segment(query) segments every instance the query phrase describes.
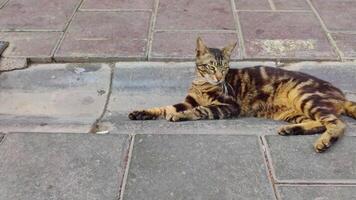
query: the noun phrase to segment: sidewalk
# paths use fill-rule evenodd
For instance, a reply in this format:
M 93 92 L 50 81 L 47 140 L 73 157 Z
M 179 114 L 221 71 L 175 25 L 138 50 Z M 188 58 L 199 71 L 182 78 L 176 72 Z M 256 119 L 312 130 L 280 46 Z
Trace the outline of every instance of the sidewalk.
M 238 42 L 231 66 L 235 68 L 252 66 L 260 64 L 305 72 L 331 82 L 344 91 L 350 100 L 356 101 L 356 1 L 346 0 L 136 0 L 0 0 L 0 200 L 55 200 L 59 199 L 88 200 L 266 200 L 295 200 L 316 199 L 345 200 L 356 199 L 356 120 L 343 118 L 348 126 L 344 137 L 323 154 L 314 153 L 312 145 L 317 136 L 277 136 L 277 128 L 286 123 L 254 118 L 245 118 L 230 120 L 192 121 L 173 123 L 165 120 L 147 121 L 130 121 L 127 116 L 130 111 L 155 106 L 177 103 L 183 99 L 191 81 L 194 70 L 195 40 L 199 34 L 210 47 L 221 47 L 231 42 Z
M 0 129 L 3 133 L 0 145 L 0 199 L 120 199 L 131 200 L 152 199 L 171 200 L 182 199 L 276 199 L 280 200 L 329 199 L 346 200 L 356 198 L 356 146 L 356 120 L 344 117 L 348 125 L 346 135 L 324 154 L 315 153 L 312 145 L 317 136 L 278 136 L 276 130 L 284 122 L 279 122 L 254 118 L 244 118 L 233 120 L 193 121 L 174 123 L 163 120 L 151 121 L 130 121 L 126 115 L 132 110 L 179 102 L 184 96 L 191 79 L 195 63 L 187 62 L 174 63 L 146 62 L 121 62 L 105 64 L 35 64 L 26 69 L 1 73 L 0 78 Z M 319 62 L 303 62 L 283 66 L 287 69 L 306 72 L 332 82 L 344 91 L 351 100 L 356 100 L 356 77 L 355 63 Z M 258 63 L 254 62 L 234 62 L 231 67 L 243 67 L 259 64 L 274 66 L 273 62 Z M 108 134 L 90 134 L 91 130 L 103 132 L 108 129 Z
M 356 24 L 354 20 L 356 16 L 356 2 L 347 0 L 252 0 L 218 0 L 214 1 L 196 0 L 192 1 L 188 0 L 174 1 L 168 0 L 47 0 L 0 0 L 0 40 L 9 41 L 10 45 L 3 57 L 28 58 L 34 62 L 122 61 L 127 60 L 156 60 L 160 61 L 169 60 L 192 60 L 194 54 L 195 40 L 198 35 L 202 36 L 210 46 L 221 47 L 229 42 L 238 41 L 238 47 L 233 58 L 239 60 L 354 60 L 356 56 Z

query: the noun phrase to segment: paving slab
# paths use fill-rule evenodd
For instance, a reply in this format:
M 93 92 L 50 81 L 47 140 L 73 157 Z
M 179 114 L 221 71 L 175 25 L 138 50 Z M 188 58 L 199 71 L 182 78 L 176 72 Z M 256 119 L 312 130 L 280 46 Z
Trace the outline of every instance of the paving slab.
M 356 18 L 356 1 L 348 0 L 330 0 L 326 1 L 320 0 L 311 0 L 311 1 L 324 22 L 329 30 L 351 30 L 355 31 L 356 29 L 356 24 L 354 19 Z
M 25 58 L 0 58 L 0 72 L 7 71 L 15 70 L 16 69 L 23 69 L 27 67 L 28 66 L 27 59 Z
M 247 0 L 233 0 L 235 1 L 236 9 L 239 10 L 271 10 L 271 7 L 268 0 L 253 0 L 255 1 Z
M 124 199 L 154 199 L 158 200 L 181 199 L 274 199 L 272 188 L 267 178 L 265 166 L 257 137 L 251 136 L 185 135 L 136 135 L 135 140 L 126 187 L 124 191 Z
M 296 0 L 292 1 L 288 0 L 273 0 L 274 6 L 275 6 L 277 10 L 311 10 L 311 9 L 306 0 Z
M 150 24 L 150 16 L 151 12 L 78 12 L 74 18 L 63 41 L 55 55 L 55 61 L 77 62 L 79 61 L 102 60 L 135 59 L 141 60 L 145 58 L 149 26 Z
M 112 92 L 107 111 L 103 119 L 103 126 L 107 127 L 111 133 L 145 133 L 152 134 L 156 133 L 160 134 L 164 133 L 175 134 L 180 133 L 185 134 L 189 133 L 202 134 L 254 134 L 258 135 L 269 134 L 276 134 L 277 129 L 282 123 L 269 120 L 246 118 L 227 120 L 217 120 L 191 121 L 175 123 L 169 122 L 165 120 L 143 121 L 132 121 L 128 119 L 128 114 L 134 110 L 138 110 L 152 107 L 169 105 L 181 102 L 184 98 L 193 78 L 195 65 L 191 62 L 183 63 L 161 63 L 149 62 L 147 63 L 118 63 L 115 68 L 112 88 Z M 260 64 L 256 62 L 250 63 L 238 62 L 240 63 L 232 63 L 232 67 L 239 67 Z M 273 62 L 264 64 L 273 66 Z
M 279 186 L 278 189 L 279 192 L 282 200 L 303 200 L 307 199 L 324 200 L 343 200 L 356 199 L 356 187 L 354 186 L 300 186 L 296 187 L 290 186 Z
M 1 55 L 6 48 L 8 47 L 9 43 L 9 42 L 4 41 L 0 41 L 0 57 Z
M 126 135 L 107 135 L 79 134 L 48 134 L 26 133 L 20 133 L 16 134 L 8 134 L 0 146 L 0 199 L 34 199 L 38 200 L 57 199 L 118 199 L 119 189 L 124 170 L 125 158 L 129 144 L 129 137 Z
M 272 166 L 273 166 L 272 173 L 277 183 L 356 183 L 356 170 L 354 167 L 356 164 L 356 157 L 354 156 L 356 152 L 355 141 L 356 143 L 356 137 L 345 136 L 341 138 L 325 153 L 316 153 L 313 148 L 313 144 L 318 137 L 319 136 L 293 136 L 289 137 L 275 136 L 266 136 L 266 140 L 269 148 L 269 160 Z
M 81 9 L 85 9 L 89 10 L 93 9 L 94 10 L 101 9 L 105 10 L 124 9 L 122 10 L 131 9 L 153 9 L 154 4 L 154 0 L 129 0 L 131 1 L 125 0 L 84 0 L 84 1 L 81 6 Z
M 14 57 L 29 58 L 34 61 L 50 62 L 55 47 L 61 37 L 62 33 L 58 32 L 0 32 L 0 40 L 4 40 L 9 42 L 9 47 L 4 51 L 3 56 L 6 57 Z
M 238 12 L 245 44 L 246 58 L 249 59 L 300 59 L 306 60 L 321 59 L 332 60 L 337 58 L 319 22 L 312 12 L 253 12 L 241 11 Z
M 44 0 L 10 0 L 0 11 L 0 30 L 50 30 L 63 31 L 65 27 L 80 1 L 81 0 L 50 0 L 52 1 Z
M 103 111 L 107 96 L 110 83 L 110 69 L 108 65 L 104 64 L 39 64 L 30 66 L 28 69 L 3 73 L 0 76 L 0 100 L 3 106 L 0 107 L 0 132 L 88 132 L 91 126 Z
M 337 46 L 341 51 L 344 55 L 344 57 L 349 58 L 356 58 L 356 33 L 352 34 L 337 33 L 333 33 L 332 36 L 335 41 Z
M 154 35 L 152 46 L 152 50 L 151 54 L 149 58 L 152 60 L 159 59 L 166 59 L 171 61 L 173 59 L 182 59 L 193 60 L 196 54 L 195 50 L 196 48 L 196 40 L 199 35 L 203 40 L 207 46 L 212 47 L 218 48 L 222 48 L 227 45 L 238 41 L 237 34 L 234 32 L 227 33 L 221 32 L 185 32 L 156 31 Z M 232 56 L 232 59 L 238 59 L 240 56 L 239 48 L 237 44 Z M 179 41 L 179 43 L 176 42 Z
M 177 1 L 173 3 L 169 0 L 160 0 L 158 10 L 155 29 L 172 30 L 235 30 L 234 21 L 232 11 L 229 0 L 217 0 L 213 1 L 197 0 L 193 1 L 189 0 L 185 0 Z

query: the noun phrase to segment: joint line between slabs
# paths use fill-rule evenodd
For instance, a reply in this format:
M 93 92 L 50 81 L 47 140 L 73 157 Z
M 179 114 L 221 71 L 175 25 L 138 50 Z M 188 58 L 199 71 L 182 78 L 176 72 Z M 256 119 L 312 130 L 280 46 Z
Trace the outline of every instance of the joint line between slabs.
M 131 161 L 133 151 L 133 147 L 135 140 L 135 134 L 133 134 L 131 139 L 128 153 L 126 166 L 125 167 L 124 176 L 121 185 L 119 189 L 119 200 L 123 200 L 123 197 L 127 181 L 128 177 L 129 169 Z
M 273 1 L 274 0 L 268 0 L 270 6 L 273 11 L 276 11 L 276 7 Z
M 54 47 L 53 51 L 51 56 L 53 61 L 55 61 L 55 54 L 59 51 L 60 47 L 66 36 L 68 31 L 68 29 L 72 23 L 73 20 L 75 16 L 82 4 L 83 4 L 84 0 L 80 0 L 80 1 L 74 10 L 73 14 L 71 16 L 68 21 L 65 25 L 65 27 L 63 31 L 63 33 L 59 40 L 56 44 L 57 46 Z
M 150 60 L 152 49 L 153 41 L 155 30 L 156 21 L 158 13 L 159 4 L 159 0 L 155 0 L 154 3 L 154 7 L 153 11 L 151 15 L 150 25 L 149 28 L 148 37 L 147 46 L 147 50 L 146 57 L 148 61 Z
M 276 180 L 274 179 L 272 163 L 270 157 L 267 155 L 269 155 L 268 150 L 269 152 L 267 141 L 266 141 L 264 136 L 260 136 L 258 137 L 260 145 L 262 148 L 263 158 L 266 168 L 269 182 L 270 182 L 274 195 L 274 196 L 276 200 L 280 200 L 281 198 L 276 187 Z
M 306 0 L 307 4 L 308 3 L 314 14 L 320 23 L 322 28 L 323 29 L 330 44 L 334 51 L 337 55 L 338 58 L 342 61 L 344 61 L 344 58 L 343 60 L 344 55 L 342 51 L 338 48 L 336 43 L 329 32 L 327 27 L 326 26 L 326 25 L 319 14 L 314 6 L 311 2 L 310 0 Z
M 100 115 L 95 121 L 91 127 L 89 133 L 97 133 L 100 129 L 99 124 L 102 120 L 107 110 L 108 106 L 109 105 L 112 92 L 113 79 L 114 75 L 114 71 L 115 65 L 114 63 L 111 63 L 109 64 L 110 68 L 110 79 L 108 91 L 106 99 L 102 113 Z
M 240 21 L 238 13 L 235 9 L 236 8 L 235 1 L 236 0 L 230 0 L 230 3 L 234 20 L 235 27 L 236 31 L 236 34 L 238 38 L 239 47 L 237 48 L 241 51 L 237 53 L 239 54 L 238 55 L 239 59 L 244 59 L 246 56 L 245 48 L 244 43 L 244 39 L 243 35 Z

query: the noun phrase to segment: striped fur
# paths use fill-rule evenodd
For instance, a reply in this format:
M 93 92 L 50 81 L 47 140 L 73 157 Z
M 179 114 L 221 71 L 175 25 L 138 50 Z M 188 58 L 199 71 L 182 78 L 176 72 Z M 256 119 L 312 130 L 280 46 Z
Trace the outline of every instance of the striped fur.
M 174 121 L 209 119 L 220 119 L 238 117 L 258 117 L 286 121 L 293 124 L 283 126 L 277 131 L 281 135 L 301 135 L 322 133 L 313 146 L 317 152 L 323 152 L 344 133 L 346 125 L 340 118 L 341 113 L 356 119 L 356 103 L 347 100 L 341 91 L 327 82 L 300 72 L 294 72 L 265 66 L 261 66 L 239 69 L 229 69 L 229 62 L 230 56 L 236 44 L 230 45 L 221 50 L 206 47 L 199 37 L 197 41 L 196 70 L 196 77 L 189 90 L 184 102 L 173 105 L 148 109 L 140 111 L 135 111 L 129 114 L 129 118 L 133 120 L 143 120 L 156 119 L 162 117 L 170 121 Z

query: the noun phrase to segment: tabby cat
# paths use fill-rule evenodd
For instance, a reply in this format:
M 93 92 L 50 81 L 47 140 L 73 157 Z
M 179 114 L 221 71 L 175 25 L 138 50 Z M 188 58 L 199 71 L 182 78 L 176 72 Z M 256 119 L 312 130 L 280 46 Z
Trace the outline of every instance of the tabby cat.
M 229 60 L 236 43 L 230 45 L 222 49 L 210 48 L 206 47 L 201 38 L 198 38 L 196 52 L 196 76 L 192 83 L 184 102 L 173 105 L 148 109 L 139 111 L 135 111 L 129 114 L 130 120 L 152 120 L 162 117 L 173 122 L 186 120 L 219 119 L 231 118 L 241 116 L 262 117 L 277 120 L 283 120 L 294 124 L 282 126 L 277 132 L 281 135 L 305 135 L 322 133 L 313 146 L 317 152 L 323 152 L 344 133 L 346 125 L 339 117 L 342 113 L 356 119 L 356 103 L 347 100 L 341 91 L 327 82 L 300 72 L 289 71 L 274 67 L 260 66 L 238 69 L 229 69 Z

